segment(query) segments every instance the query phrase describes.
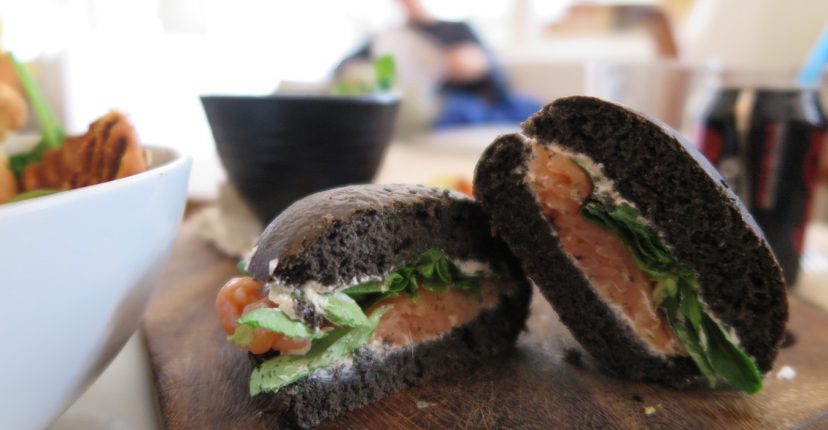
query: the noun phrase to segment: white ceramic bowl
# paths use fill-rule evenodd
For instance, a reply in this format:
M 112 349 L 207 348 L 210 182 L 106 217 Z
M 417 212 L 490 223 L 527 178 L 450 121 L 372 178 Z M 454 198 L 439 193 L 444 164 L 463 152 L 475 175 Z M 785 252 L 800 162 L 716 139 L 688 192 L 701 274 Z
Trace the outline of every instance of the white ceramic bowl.
M 0 429 L 29 429 L 45 427 L 72 403 L 109 363 L 137 327 L 148 300 L 163 273 L 180 225 L 184 208 L 191 160 L 166 149 L 150 148 L 152 163 L 148 171 L 123 179 L 22 202 L 0 206 L 0 400 Z

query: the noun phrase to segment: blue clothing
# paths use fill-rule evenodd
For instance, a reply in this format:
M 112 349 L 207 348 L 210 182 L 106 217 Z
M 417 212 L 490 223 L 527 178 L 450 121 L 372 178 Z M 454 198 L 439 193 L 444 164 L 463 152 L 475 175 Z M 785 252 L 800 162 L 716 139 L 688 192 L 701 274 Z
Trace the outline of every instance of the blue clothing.
M 433 124 L 434 129 L 440 129 L 463 125 L 469 125 L 499 123 L 511 123 L 523 121 L 541 108 L 541 103 L 529 97 L 509 94 L 496 101 L 488 101 L 473 94 L 458 91 L 454 91 L 444 95 L 442 108 Z

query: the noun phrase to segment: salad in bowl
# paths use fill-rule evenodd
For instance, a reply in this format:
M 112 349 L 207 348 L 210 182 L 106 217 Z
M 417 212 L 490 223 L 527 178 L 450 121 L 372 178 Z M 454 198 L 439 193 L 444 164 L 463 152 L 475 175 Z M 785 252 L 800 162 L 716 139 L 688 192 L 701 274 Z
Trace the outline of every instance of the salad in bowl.
M 31 106 L 42 132 L 27 151 L 10 150 L 0 161 L 0 282 L 6 309 L 0 331 L 0 382 L 0 429 L 43 428 L 61 414 L 103 370 L 137 328 L 148 301 L 164 270 L 174 243 L 185 205 L 191 160 L 167 148 L 141 145 L 135 130 L 123 113 L 111 111 L 93 122 L 85 134 L 69 137 L 48 110 L 25 67 L 7 56 L 1 60 L 11 63 L 18 81 L 0 87 L 0 97 L 10 97 L 11 103 L 0 99 L 0 133 L 6 142 L 0 149 L 6 151 L 22 126 L 13 112 L 3 113 L 7 106 L 14 106 L 16 94 Z

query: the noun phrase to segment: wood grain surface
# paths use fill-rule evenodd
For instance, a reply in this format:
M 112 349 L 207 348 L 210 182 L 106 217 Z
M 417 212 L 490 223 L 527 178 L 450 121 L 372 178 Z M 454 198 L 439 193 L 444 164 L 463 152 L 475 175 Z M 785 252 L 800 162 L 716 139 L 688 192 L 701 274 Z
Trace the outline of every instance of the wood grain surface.
M 371 429 L 552 429 L 559 428 L 614 429 L 753 429 L 828 428 L 828 313 L 792 299 L 789 329 L 796 335 L 794 344 L 783 349 L 760 394 L 751 396 L 731 391 L 712 391 L 701 388 L 682 392 L 652 384 L 620 380 L 602 373 L 578 346 L 540 295 L 535 293 L 526 332 L 522 334 L 513 351 L 465 373 L 394 394 L 382 400 L 324 423 L 320 428 Z M 228 344 L 213 311 L 213 300 L 218 289 L 235 271 L 235 262 L 223 257 L 196 236 L 193 225 L 184 223 L 168 272 L 146 315 L 144 327 L 157 389 L 162 424 L 169 429 L 256 429 L 275 428 L 274 419 L 257 411 L 247 394 L 250 365 L 245 353 Z M 797 376 L 791 381 L 776 377 L 781 365 L 794 368 Z

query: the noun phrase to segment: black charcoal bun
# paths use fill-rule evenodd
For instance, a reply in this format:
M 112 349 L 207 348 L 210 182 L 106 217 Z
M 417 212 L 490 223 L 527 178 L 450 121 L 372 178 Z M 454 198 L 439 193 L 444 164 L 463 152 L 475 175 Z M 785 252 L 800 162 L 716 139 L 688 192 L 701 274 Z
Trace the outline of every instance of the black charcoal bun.
M 781 270 L 761 232 L 742 204 L 711 165 L 679 135 L 668 127 L 620 106 L 589 97 L 569 97 L 550 103 L 523 124 L 523 134 L 500 136 L 485 152 L 477 166 L 474 182 L 476 196 L 490 217 L 492 225 L 522 264 L 524 270 L 554 307 L 562 320 L 587 350 L 614 373 L 630 378 L 654 380 L 683 386 L 699 373 L 689 358 L 661 358 L 650 353 L 636 336 L 590 288 L 584 276 L 563 253 L 551 225 L 544 216 L 525 180 L 531 153 L 530 138 L 545 144 L 553 142 L 570 151 L 586 154 L 599 164 L 622 197 L 634 203 L 662 236 L 676 258 L 693 269 L 698 276 L 702 299 L 718 319 L 735 330 L 743 347 L 764 373 L 770 370 L 783 337 L 787 314 L 786 289 Z
M 495 271 L 509 270 L 503 264 L 514 260 L 503 243 L 491 235 L 487 218 L 477 203 L 460 193 L 421 185 L 372 185 L 349 186 L 316 193 L 295 202 L 270 223 L 261 236 L 249 263 L 248 270 L 256 279 L 265 282 L 277 279 L 285 285 L 296 286 L 312 281 L 322 285 L 322 291 L 347 286 L 359 278 L 382 276 L 431 248 L 440 248 L 452 259 L 471 259 L 491 263 Z
M 284 388 L 276 394 L 260 394 L 254 399 L 265 413 L 270 414 L 285 428 L 307 428 L 404 388 L 417 385 L 429 379 L 473 368 L 475 363 L 511 348 L 525 324 L 531 292 L 531 286 L 505 244 L 492 236 L 488 221 L 479 205 L 463 195 L 446 190 L 421 186 L 401 185 L 360 185 L 340 188 L 311 195 L 295 203 L 276 218 L 263 233 L 248 267 L 252 275 L 263 282 L 275 279 L 294 286 L 310 281 L 318 282 L 328 289 L 351 283 L 354 278 L 384 275 L 431 248 L 440 248 L 451 258 L 487 261 L 498 278 L 514 287 L 504 289 L 496 306 L 483 311 L 476 319 L 434 339 L 403 347 L 370 344 L 356 351 L 352 360 L 345 360 Z M 253 363 L 261 363 L 267 356 L 251 356 Z M 270 261 L 279 259 L 273 271 Z
M 281 428 L 309 428 L 317 425 L 321 422 L 405 388 L 419 385 L 428 380 L 455 373 L 469 372 L 482 360 L 502 353 L 512 348 L 517 337 L 524 327 L 531 293 L 530 287 L 523 278 L 521 288 L 512 295 L 503 297 L 496 308 L 482 312 L 478 318 L 435 340 L 424 342 L 411 346 L 385 350 L 365 347 L 356 351 L 352 360 L 315 373 L 275 394 L 260 394 L 254 399 L 263 412 L 274 417 L 279 423 Z

